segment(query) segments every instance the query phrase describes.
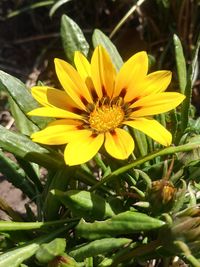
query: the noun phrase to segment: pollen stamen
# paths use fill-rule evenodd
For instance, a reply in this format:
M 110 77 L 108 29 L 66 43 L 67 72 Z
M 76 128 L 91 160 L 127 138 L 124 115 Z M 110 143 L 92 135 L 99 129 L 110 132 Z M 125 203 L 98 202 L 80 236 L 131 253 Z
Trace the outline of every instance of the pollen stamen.
M 100 132 L 104 132 L 113 130 L 119 126 L 123 120 L 124 118 L 124 112 L 121 106 L 115 104 L 113 105 L 103 105 L 99 106 L 98 102 L 94 110 L 90 114 L 89 119 L 90 127 L 95 131 Z

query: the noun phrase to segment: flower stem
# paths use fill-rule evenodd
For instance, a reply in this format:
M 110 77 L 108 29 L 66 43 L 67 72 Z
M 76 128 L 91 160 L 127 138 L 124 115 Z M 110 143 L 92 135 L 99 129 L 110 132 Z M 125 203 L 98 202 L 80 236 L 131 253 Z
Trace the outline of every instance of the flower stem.
M 144 157 L 138 159 L 134 161 L 134 162 L 127 165 L 119 168 L 107 176 L 105 177 L 99 182 L 93 186 L 91 187 L 90 191 L 92 191 L 94 190 L 103 184 L 109 182 L 117 176 L 129 170 L 146 162 L 155 158 L 156 157 L 161 156 L 178 153 L 179 152 L 183 152 L 190 151 L 199 147 L 200 147 L 200 144 L 198 143 L 188 143 L 190 144 L 186 144 L 175 147 L 171 146 L 152 153 Z

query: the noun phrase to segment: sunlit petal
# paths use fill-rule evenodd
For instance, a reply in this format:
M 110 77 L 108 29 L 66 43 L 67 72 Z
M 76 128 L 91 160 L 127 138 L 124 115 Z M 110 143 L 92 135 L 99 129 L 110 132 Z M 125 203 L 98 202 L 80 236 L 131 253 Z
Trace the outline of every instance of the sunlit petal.
M 59 80 L 61 84 L 67 93 L 79 107 L 85 110 L 87 110 L 86 109 L 85 105 L 88 103 L 92 103 L 93 101 L 88 89 L 86 85 L 76 70 L 68 63 L 64 61 L 59 59 L 55 59 L 55 63 L 56 73 Z
M 75 52 L 74 61 L 75 65 L 78 72 L 83 80 L 87 86 L 90 92 L 90 93 L 94 99 L 98 97 L 97 96 L 91 76 L 91 66 L 88 60 L 87 59 L 81 52 L 77 51 Z
M 82 116 L 62 109 L 49 107 L 42 107 L 33 110 L 28 113 L 29 116 L 39 116 L 61 118 L 78 119 L 82 120 L 83 119 Z
M 97 95 L 101 100 L 102 96 L 106 96 L 112 97 L 114 88 L 114 82 L 116 74 L 116 71 L 112 62 L 108 54 L 105 49 L 101 46 L 98 46 L 95 50 L 92 57 L 91 62 L 91 71 L 93 83 L 95 87 Z
M 77 139 L 75 139 L 69 143 L 65 149 L 64 154 L 64 156 L 66 164 L 71 165 L 69 166 L 81 164 L 86 162 L 93 158 L 95 156 L 102 145 L 104 141 L 104 134 L 94 135 L 91 131 L 87 130 L 77 136 Z
M 56 89 L 46 86 L 36 86 L 31 88 L 31 92 L 33 96 L 38 102 L 44 106 L 49 107 L 55 107 L 66 110 L 71 111 L 78 108 L 78 107 L 72 99 L 67 95 L 65 91 L 60 90 Z
M 131 118 L 141 117 L 145 116 L 149 116 L 166 112 L 173 109 L 179 105 L 185 98 L 185 96 L 179 93 L 173 92 L 164 92 L 156 94 L 155 94 L 143 97 L 130 106 L 134 109 L 131 115 Z
M 132 152 L 134 148 L 134 142 L 132 138 L 129 133 L 122 129 L 118 128 L 117 128 L 111 132 L 106 132 L 105 137 L 105 148 L 106 150 L 112 157 L 123 160 L 123 159 L 127 159 Z
M 147 74 L 148 68 L 148 58 L 146 52 L 142 51 L 142 52 L 137 53 L 131 57 L 128 61 L 126 61 L 120 70 L 117 76 L 116 81 L 114 93 L 113 97 L 116 97 L 120 95 L 125 98 L 126 103 L 127 102 L 139 94 L 138 89 L 138 85 L 144 78 Z
M 142 118 L 138 118 L 132 121 L 125 121 L 124 124 L 128 125 L 140 131 L 141 131 L 159 143 L 165 146 L 169 146 L 171 144 L 172 140 L 172 136 L 170 132 L 163 127 L 160 123 L 153 119 Z
M 79 130 L 79 126 L 83 124 L 79 121 L 72 120 L 68 120 L 62 119 L 64 120 L 57 120 L 53 122 L 50 123 L 45 129 L 32 134 L 31 137 L 34 142 L 36 142 L 49 145 L 58 145 L 65 144 L 69 142 L 69 136 L 73 135 L 73 133 L 78 131 Z
M 170 83 L 171 82 L 172 74 L 170 71 L 157 71 L 150 74 L 148 74 L 139 86 L 141 88 L 141 92 L 140 96 L 143 96 L 151 94 L 159 93 L 165 91 Z

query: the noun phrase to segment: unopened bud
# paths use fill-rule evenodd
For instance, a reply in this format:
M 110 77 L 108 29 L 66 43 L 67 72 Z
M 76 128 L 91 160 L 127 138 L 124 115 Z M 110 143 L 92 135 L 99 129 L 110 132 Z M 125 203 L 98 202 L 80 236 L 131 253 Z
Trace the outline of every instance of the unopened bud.
M 63 254 L 65 255 L 58 256 L 52 260 L 52 261 L 48 263 L 48 267 L 76 267 L 78 266 L 76 261 L 72 258 L 67 255 L 67 254 Z
M 163 179 L 160 180 L 152 182 L 152 186 L 150 190 L 148 195 L 149 197 L 149 201 L 152 207 L 152 210 L 155 212 L 164 212 L 170 209 L 174 199 L 174 197 L 176 193 L 176 189 L 170 181 Z

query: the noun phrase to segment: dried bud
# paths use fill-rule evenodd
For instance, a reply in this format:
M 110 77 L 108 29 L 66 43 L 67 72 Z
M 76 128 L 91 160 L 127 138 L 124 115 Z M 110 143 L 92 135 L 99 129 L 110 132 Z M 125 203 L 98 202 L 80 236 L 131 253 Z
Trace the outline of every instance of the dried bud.
M 176 189 L 170 181 L 164 179 L 160 179 L 162 180 L 159 180 L 152 182 L 152 186 L 150 190 L 148 195 L 149 197 L 149 201 L 152 207 L 152 211 L 155 212 L 164 212 L 170 209 L 171 207 L 172 202 L 173 204 L 175 193 L 176 195 Z

